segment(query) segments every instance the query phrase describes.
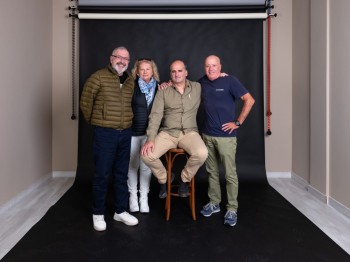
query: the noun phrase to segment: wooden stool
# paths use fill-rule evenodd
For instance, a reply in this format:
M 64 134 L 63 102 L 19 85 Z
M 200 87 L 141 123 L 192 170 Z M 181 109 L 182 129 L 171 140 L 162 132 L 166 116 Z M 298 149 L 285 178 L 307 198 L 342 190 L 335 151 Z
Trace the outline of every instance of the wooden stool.
M 172 191 L 172 188 L 178 188 L 178 185 L 172 185 L 171 182 L 171 178 L 172 168 L 174 164 L 176 157 L 180 155 L 185 155 L 188 159 L 188 155 L 184 149 L 178 148 L 174 148 L 169 150 L 168 150 L 166 154 L 165 155 L 167 163 L 167 193 L 165 209 L 166 211 L 166 219 L 168 222 L 170 218 L 171 196 L 175 196 L 179 197 L 179 194 Z M 192 215 L 193 220 L 196 220 L 195 205 L 195 184 L 194 177 L 190 180 L 189 187 L 189 203 Z

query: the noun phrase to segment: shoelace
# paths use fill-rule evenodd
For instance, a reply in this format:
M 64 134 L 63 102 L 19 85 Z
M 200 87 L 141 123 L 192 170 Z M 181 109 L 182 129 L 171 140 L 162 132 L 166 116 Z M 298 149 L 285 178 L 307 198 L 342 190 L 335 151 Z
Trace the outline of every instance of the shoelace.
M 227 212 L 227 215 L 226 213 L 225 218 L 232 219 L 237 215 L 232 211 L 229 212 Z
M 209 209 L 213 210 L 215 207 L 211 202 L 207 204 L 206 204 L 204 208 L 205 209 Z

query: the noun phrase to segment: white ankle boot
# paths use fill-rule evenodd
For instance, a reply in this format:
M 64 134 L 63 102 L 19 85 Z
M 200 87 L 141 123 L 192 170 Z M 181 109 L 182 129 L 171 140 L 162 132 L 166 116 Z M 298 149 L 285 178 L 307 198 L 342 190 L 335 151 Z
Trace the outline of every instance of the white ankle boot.
M 137 212 L 139 211 L 139 207 L 137 194 L 130 194 L 129 199 L 129 208 L 130 212 Z
M 140 205 L 140 212 L 143 213 L 148 213 L 150 212 L 148 202 L 148 197 L 149 196 L 145 195 L 146 196 L 142 195 L 141 194 L 139 203 Z

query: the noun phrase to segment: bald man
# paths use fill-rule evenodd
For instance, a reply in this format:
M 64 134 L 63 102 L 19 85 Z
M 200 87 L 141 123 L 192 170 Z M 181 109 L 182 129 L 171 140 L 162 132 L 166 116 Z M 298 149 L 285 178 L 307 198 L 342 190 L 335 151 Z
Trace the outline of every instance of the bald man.
M 209 187 L 208 189 L 209 203 L 204 206 L 201 212 L 203 216 L 208 217 L 215 213 L 220 212 L 221 194 L 219 175 L 219 163 L 222 162 L 225 172 L 227 199 L 226 207 L 227 211 L 224 217 L 224 224 L 228 226 L 234 226 L 237 221 L 237 215 L 238 203 L 237 199 L 238 191 L 238 180 L 235 160 L 237 141 L 236 134 L 239 127 L 243 124 L 251 109 L 255 101 L 250 94 L 237 78 L 230 76 L 221 77 L 221 65 L 220 58 L 214 55 L 210 55 L 205 60 L 204 65 L 205 75 L 199 81 L 202 87 L 202 104 L 204 113 L 203 118 L 204 123 L 202 133 L 204 141 L 208 149 L 208 157 L 205 163 L 208 175 Z M 236 115 L 235 108 L 235 103 L 237 99 L 241 99 L 244 103 L 240 113 Z
M 149 118 L 149 124 L 147 130 L 147 141 L 141 149 L 142 158 L 146 165 L 148 165 L 157 179 L 161 186 L 159 198 L 166 198 L 166 191 L 167 173 L 166 169 L 159 158 L 172 148 L 183 148 L 189 155 L 187 162 L 181 173 L 181 179 L 178 191 L 180 197 L 187 197 L 189 194 L 188 182 L 195 176 L 198 170 L 204 163 L 207 157 L 208 152 L 206 147 L 198 132 L 196 117 L 201 98 L 201 87 L 199 83 L 187 80 L 188 72 L 183 61 L 177 60 L 170 64 L 170 75 L 172 84 L 164 90 L 158 90 L 154 100 L 153 106 Z

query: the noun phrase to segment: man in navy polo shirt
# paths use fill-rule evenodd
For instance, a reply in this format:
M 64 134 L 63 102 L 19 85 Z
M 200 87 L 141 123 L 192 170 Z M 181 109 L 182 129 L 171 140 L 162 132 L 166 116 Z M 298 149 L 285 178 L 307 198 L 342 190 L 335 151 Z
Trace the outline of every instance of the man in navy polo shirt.
M 219 176 L 219 163 L 222 162 L 225 171 L 227 198 L 228 202 L 226 206 L 227 211 L 224 220 L 224 224 L 228 226 L 234 226 L 237 221 L 237 215 L 238 203 L 237 199 L 238 191 L 238 180 L 235 159 L 237 140 L 236 136 L 237 130 L 243 123 L 251 110 L 255 100 L 237 78 L 231 76 L 221 77 L 221 65 L 220 58 L 214 55 L 210 55 L 205 60 L 204 67 L 206 75 L 202 77 L 199 81 L 202 87 L 201 99 L 204 113 L 203 118 L 204 124 L 202 128 L 203 139 L 208 149 L 208 157 L 205 163 L 209 182 L 208 194 L 210 201 L 203 208 L 201 212 L 203 216 L 208 217 L 215 213 L 220 212 L 221 192 Z M 244 104 L 240 113 L 236 115 L 235 108 L 235 103 L 236 99 L 242 99 Z

